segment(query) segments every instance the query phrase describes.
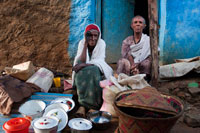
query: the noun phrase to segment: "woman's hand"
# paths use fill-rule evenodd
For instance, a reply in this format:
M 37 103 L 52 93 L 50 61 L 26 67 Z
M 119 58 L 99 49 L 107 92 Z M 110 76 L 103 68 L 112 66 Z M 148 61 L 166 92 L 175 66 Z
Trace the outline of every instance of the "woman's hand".
M 72 71 L 75 71 L 76 73 L 82 69 L 87 66 L 90 66 L 94 64 L 79 63 L 81 64 L 76 64 L 73 68 L 72 66 Z
M 131 69 L 130 70 L 132 75 L 140 74 L 139 73 L 138 65 L 134 64 L 132 66 L 131 64 Z

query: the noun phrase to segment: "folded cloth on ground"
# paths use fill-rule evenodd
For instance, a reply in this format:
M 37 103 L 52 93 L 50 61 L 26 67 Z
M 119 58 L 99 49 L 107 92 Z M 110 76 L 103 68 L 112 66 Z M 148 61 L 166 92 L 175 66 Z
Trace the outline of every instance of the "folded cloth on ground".
M 32 86 L 29 85 L 24 82 L 13 77 L 8 75 L 1 77 L 0 78 L 0 113 L 3 114 L 9 114 L 11 110 L 12 106 L 14 102 L 19 102 L 23 100 L 25 98 L 30 96 L 32 92 Z

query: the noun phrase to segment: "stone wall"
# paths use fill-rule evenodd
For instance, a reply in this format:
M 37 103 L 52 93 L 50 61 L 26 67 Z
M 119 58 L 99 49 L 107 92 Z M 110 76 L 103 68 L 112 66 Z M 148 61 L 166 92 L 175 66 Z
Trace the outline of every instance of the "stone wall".
M 26 61 L 31 60 L 35 66 L 44 67 L 55 70 L 63 72 L 67 72 L 67 67 L 71 66 L 69 60 L 69 56 L 67 52 L 68 45 L 69 27 L 70 8 L 71 0 L 0 0 L 0 71 L 6 66 L 10 66 L 21 63 Z

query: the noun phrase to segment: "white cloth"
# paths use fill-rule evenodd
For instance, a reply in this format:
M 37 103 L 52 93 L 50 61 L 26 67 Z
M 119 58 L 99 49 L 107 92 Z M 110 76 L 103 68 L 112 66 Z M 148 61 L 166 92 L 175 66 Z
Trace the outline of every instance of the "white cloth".
M 142 36 L 140 42 L 134 45 L 132 45 L 130 46 L 131 52 L 131 54 L 134 58 L 134 63 L 139 63 L 148 57 L 151 53 L 150 44 L 150 40 L 149 36 L 145 35 L 147 34 L 142 34 Z
M 109 79 L 111 75 L 112 77 L 113 72 L 112 68 L 105 62 L 105 57 L 106 57 L 105 55 L 106 45 L 104 41 L 104 40 L 101 39 L 101 31 L 96 45 L 92 53 L 91 60 L 89 57 L 88 48 L 87 51 L 86 63 L 90 64 L 94 64 L 95 65 L 99 68 L 106 78 L 107 79 Z M 73 66 L 75 66 L 77 64 L 84 47 L 85 39 L 83 39 L 79 42 L 77 54 L 75 58 Z M 75 73 L 73 70 L 72 77 L 72 82 L 73 80 L 72 84 L 74 81 L 74 77 Z M 97 27 L 99 28 L 98 25 Z M 100 29 L 99 30 L 100 32 Z

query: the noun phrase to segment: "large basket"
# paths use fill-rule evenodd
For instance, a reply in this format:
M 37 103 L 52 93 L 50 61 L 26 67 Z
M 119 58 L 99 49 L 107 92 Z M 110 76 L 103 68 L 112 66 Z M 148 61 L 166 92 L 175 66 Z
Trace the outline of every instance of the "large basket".
M 122 98 L 131 94 L 136 93 L 137 90 L 128 90 L 119 93 L 116 95 L 114 103 L 114 107 L 119 117 L 119 125 L 115 132 L 116 133 L 158 133 L 168 133 L 174 125 L 178 119 L 183 113 L 184 108 L 182 103 L 181 100 L 174 96 L 170 96 L 163 94 L 161 94 L 162 97 L 166 99 L 166 100 L 173 108 L 177 110 L 177 114 L 173 116 L 162 118 L 143 117 L 142 118 L 140 117 L 134 116 L 124 112 L 124 110 L 122 111 L 120 107 L 117 106 L 116 102 L 120 100 Z

